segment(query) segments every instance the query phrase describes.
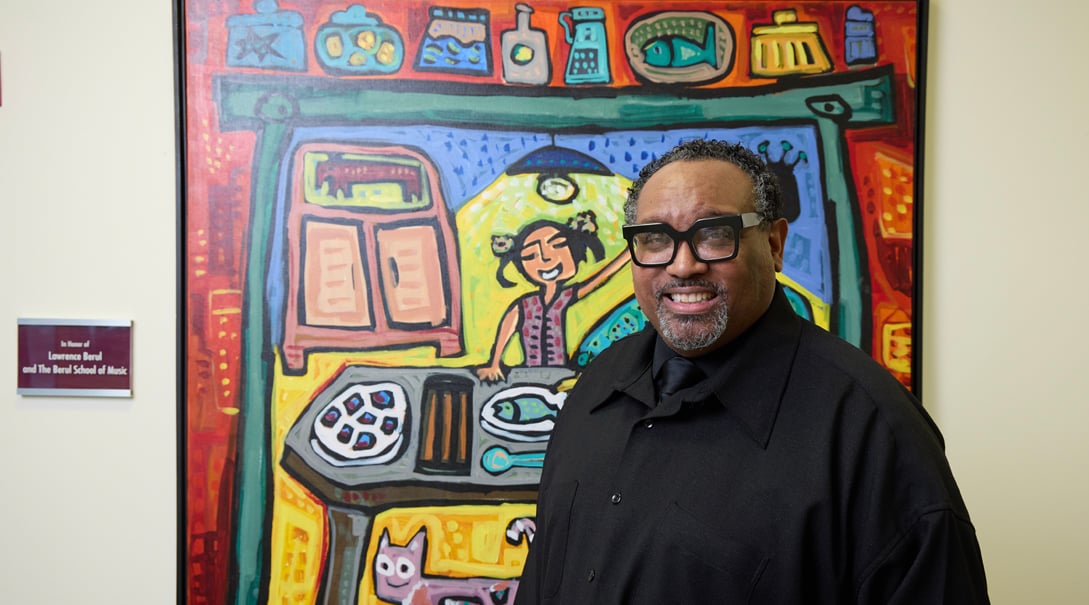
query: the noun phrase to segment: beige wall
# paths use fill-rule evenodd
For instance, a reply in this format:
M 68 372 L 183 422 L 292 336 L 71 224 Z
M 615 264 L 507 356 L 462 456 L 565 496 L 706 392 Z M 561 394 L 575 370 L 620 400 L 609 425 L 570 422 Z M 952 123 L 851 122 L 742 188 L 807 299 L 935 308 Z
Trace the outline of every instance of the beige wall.
M 0 224 L 0 459 L 0 603 L 145 605 L 174 602 L 176 565 L 175 208 L 174 102 L 171 1 L 119 0 L 109 2 L 0 0 L 0 204 L 9 218 Z M 16 318 L 45 317 L 133 320 L 133 399 L 23 397 L 16 395 Z
M 931 2 L 924 203 L 924 397 L 945 433 L 948 453 L 979 534 L 995 603 L 1089 604 L 1089 345 L 1089 292 L 1085 234 L 1089 226 L 1088 150 L 1089 146 L 1089 39 L 1084 30 L 1089 18 L 1089 4 L 1078 0 L 1008 1 L 944 0 Z
M 171 2 L 141 0 L 24 2 L 0 1 L 0 203 L 11 218 L 0 222 L 0 331 L 5 334 L 0 352 L 0 603 L 173 603 L 176 558 L 175 177 Z M 997 3 L 992 0 L 931 0 L 925 176 L 924 395 L 947 437 L 948 453 L 978 528 L 995 603 L 1089 603 L 1089 438 L 1086 265 L 1080 255 L 1089 221 L 1087 183 L 1089 136 L 1088 4 L 1079 0 Z M 105 400 L 16 396 L 16 319 L 20 317 L 132 319 L 134 323 L 134 398 Z

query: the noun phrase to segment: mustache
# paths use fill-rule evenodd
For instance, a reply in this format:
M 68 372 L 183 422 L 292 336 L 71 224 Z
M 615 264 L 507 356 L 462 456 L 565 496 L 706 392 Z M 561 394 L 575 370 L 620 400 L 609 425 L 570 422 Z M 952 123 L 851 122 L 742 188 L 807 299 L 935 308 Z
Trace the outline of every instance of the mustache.
M 726 292 L 725 288 L 720 284 L 706 280 L 700 279 L 675 279 L 658 287 L 654 292 L 655 298 L 662 298 L 667 290 L 678 288 L 693 287 L 703 288 L 714 291 L 720 296 L 725 296 Z

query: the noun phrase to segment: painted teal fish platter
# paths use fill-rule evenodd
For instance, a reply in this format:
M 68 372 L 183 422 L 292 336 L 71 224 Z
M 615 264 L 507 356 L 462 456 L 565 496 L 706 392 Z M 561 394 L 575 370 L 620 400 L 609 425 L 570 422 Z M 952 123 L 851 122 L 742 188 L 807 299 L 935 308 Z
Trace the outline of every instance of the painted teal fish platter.
M 736 47 L 733 29 L 725 20 L 711 13 L 699 11 L 667 11 L 650 15 L 632 24 L 625 35 L 624 46 L 629 62 L 637 77 L 651 83 L 676 84 L 705 84 L 719 80 L 726 76 L 733 67 Z

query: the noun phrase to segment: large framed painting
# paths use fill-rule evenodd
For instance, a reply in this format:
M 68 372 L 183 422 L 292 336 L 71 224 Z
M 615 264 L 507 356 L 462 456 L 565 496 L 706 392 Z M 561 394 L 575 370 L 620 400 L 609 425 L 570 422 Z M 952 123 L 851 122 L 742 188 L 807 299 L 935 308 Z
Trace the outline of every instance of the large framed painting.
M 186 603 L 401 603 L 423 594 L 473 603 L 510 602 L 533 532 L 537 483 L 552 422 L 584 367 L 613 342 L 645 327 L 645 318 L 632 297 L 630 268 L 620 231 L 626 189 L 645 163 L 687 138 L 713 138 L 743 144 L 767 161 L 782 183 L 789 229 L 780 281 L 796 312 L 869 353 L 908 387 L 918 390 L 921 143 L 926 4 L 915 0 L 656 1 L 521 2 L 382 0 L 177 0 L 182 158 L 182 321 L 179 601 Z M 522 253 L 543 231 L 560 232 L 576 267 L 564 277 L 523 270 Z

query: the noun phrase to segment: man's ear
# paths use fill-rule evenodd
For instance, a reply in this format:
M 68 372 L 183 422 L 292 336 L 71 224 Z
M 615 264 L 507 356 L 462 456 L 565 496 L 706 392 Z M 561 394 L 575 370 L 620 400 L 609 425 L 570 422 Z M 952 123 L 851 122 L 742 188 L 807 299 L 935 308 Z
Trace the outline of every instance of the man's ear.
M 788 221 L 784 218 L 780 218 L 771 223 L 768 229 L 769 246 L 773 257 L 776 272 L 781 272 L 783 268 L 784 248 L 788 230 Z

